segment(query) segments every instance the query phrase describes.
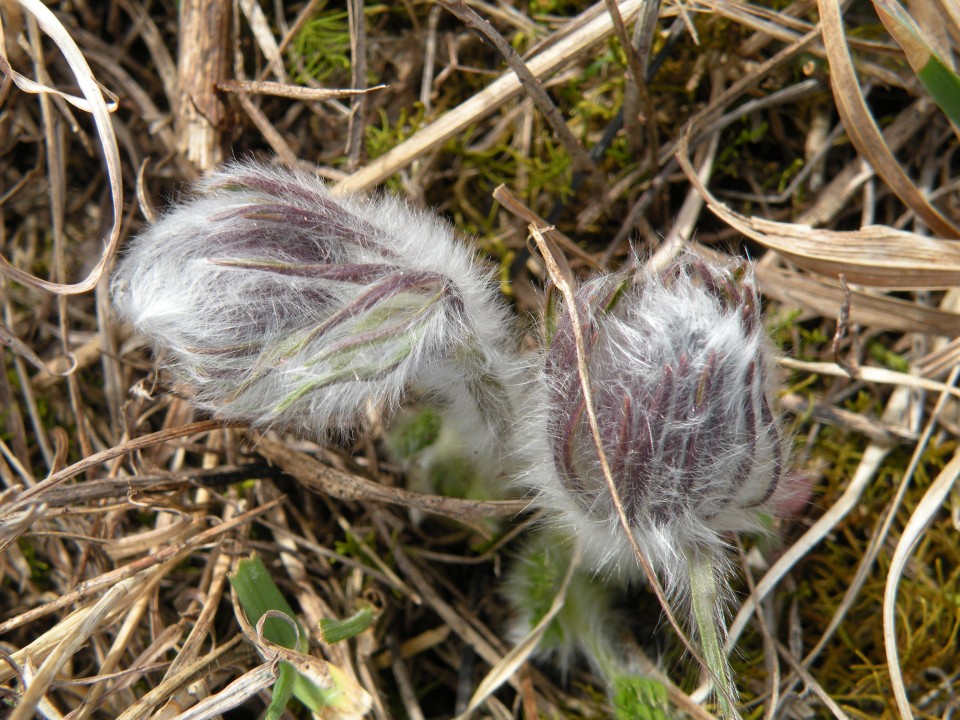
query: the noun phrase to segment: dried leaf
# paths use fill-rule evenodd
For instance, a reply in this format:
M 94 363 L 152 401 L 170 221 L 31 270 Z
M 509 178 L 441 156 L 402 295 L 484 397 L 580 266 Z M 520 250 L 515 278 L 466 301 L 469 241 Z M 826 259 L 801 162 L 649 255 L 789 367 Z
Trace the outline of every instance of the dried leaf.
M 900 332 L 915 332 L 952 338 L 960 335 L 960 314 L 866 291 L 850 289 L 850 320 L 854 323 L 876 329 Z M 789 306 L 794 305 L 808 309 L 824 317 L 835 318 L 845 300 L 845 294 L 840 283 L 783 269 L 759 264 L 756 272 L 763 294 Z
M 107 243 L 96 264 L 86 278 L 75 284 L 55 283 L 35 277 L 11 264 L 4 256 L 0 254 L 0 272 L 27 286 L 53 293 L 69 295 L 87 292 L 95 287 L 109 264 L 119 245 L 123 203 L 122 192 L 122 178 L 118 144 L 108 106 L 104 98 L 102 89 L 93 74 L 82 52 L 60 21 L 40 0 L 19 0 L 22 7 L 34 16 L 39 26 L 59 48 L 74 75 L 85 100 L 85 108 L 91 112 L 101 145 L 110 185 L 112 206 L 112 222 Z M 25 92 L 62 94 L 58 91 L 35 83 L 24 85 L 20 83 L 21 76 L 14 74 L 7 60 L 4 47 L 0 46 L 0 71 L 9 75 Z
M 818 0 L 824 40 L 831 71 L 831 85 L 838 111 L 852 142 L 863 157 L 867 160 L 895 194 L 937 234 L 946 237 L 960 237 L 960 228 L 936 209 L 906 174 L 902 166 L 884 142 L 883 137 L 864 99 L 853 65 L 840 13 L 840 5 L 834 0 Z
M 732 210 L 714 196 L 699 179 L 689 160 L 689 138 L 686 134 L 678 145 L 677 158 L 687 177 L 705 198 L 710 209 L 721 219 L 747 236 L 808 270 L 835 277 L 842 273 L 850 283 L 901 290 L 912 289 L 949 288 L 960 285 L 960 242 L 933 238 L 884 226 L 868 226 L 856 231 L 833 231 L 799 224 L 778 222 L 756 217 L 749 217 Z

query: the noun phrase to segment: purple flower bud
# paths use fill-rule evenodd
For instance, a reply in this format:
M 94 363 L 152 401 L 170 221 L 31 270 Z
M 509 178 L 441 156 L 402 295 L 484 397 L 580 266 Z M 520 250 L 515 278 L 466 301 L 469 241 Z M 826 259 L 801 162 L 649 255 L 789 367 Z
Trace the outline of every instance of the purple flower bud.
M 194 403 L 223 417 L 264 426 L 276 424 L 316 434 L 352 429 L 368 402 L 394 408 L 411 385 L 478 416 L 493 433 L 505 431 L 512 408 L 504 385 L 516 366 L 504 330 L 510 325 L 488 273 L 478 268 L 472 253 L 437 219 L 391 198 L 334 197 L 318 178 L 246 162 L 229 166 L 204 178 L 197 187 L 198 196 L 174 207 L 132 242 L 113 279 L 112 294 L 120 315 L 152 340 L 175 376 L 192 388 Z
M 751 279 L 687 255 L 658 275 L 606 274 L 584 284 L 576 295 L 595 412 L 603 447 L 616 488 L 639 545 L 672 592 L 682 594 L 686 587 L 685 558 L 691 553 L 715 553 L 722 548 L 724 532 L 760 529 L 783 496 L 785 441 L 781 421 L 772 408 L 772 354 L 762 328 L 758 298 Z M 622 529 L 604 477 L 591 430 L 577 366 L 577 352 L 572 322 L 566 309 L 559 309 L 545 359 L 543 375 L 547 397 L 546 430 L 553 465 L 533 478 L 542 505 L 560 510 L 559 521 L 579 536 L 587 561 L 600 570 L 636 568 L 632 548 Z

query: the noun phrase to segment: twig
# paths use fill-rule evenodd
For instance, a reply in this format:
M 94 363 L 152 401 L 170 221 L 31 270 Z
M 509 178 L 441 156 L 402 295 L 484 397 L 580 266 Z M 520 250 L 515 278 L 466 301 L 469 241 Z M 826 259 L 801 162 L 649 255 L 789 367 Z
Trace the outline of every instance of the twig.
M 561 114 L 540 83 L 514 49 L 490 23 L 481 17 L 461 0 L 450 2 L 446 0 L 438 0 L 438 4 L 460 19 L 470 28 L 478 32 L 492 43 L 518 78 L 521 84 L 543 115 L 554 131 L 558 140 L 563 144 L 575 165 L 582 170 L 592 175 L 601 185 L 606 180 L 599 172 L 594 162 L 570 130 Z M 611 13 L 614 29 L 619 19 L 621 29 L 623 25 L 619 12 L 615 16 Z
M 348 5 L 348 13 L 351 55 L 351 86 L 363 90 L 367 84 L 366 26 L 363 0 L 349 0 Z M 359 162 L 363 144 L 362 141 L 365 124 L 364 119 L 367 102 L 363 94 L 354 95 L 351 101 L 351 112 L 349 120 L 345 152 L 348 170 L 353 171 Z
M 501 108 L 505 102 L 517 96 L 523 90 L 515 74 L 511 72 L 504 75 L 462 104 L 439 118 L 396 147 L 341 181 L 332 191 L 339 193 L 349 193 L 367 189 L 423 156 L 424 153 L 442 144 L 461 131 Z M 608 15 L 604 13 L 579 26 L 576 30 L 530 59 L 526 64 L 535 77 L 544 77 L 562 67 L 583 50 L 602 41 L 612 33 L 612 24 Z M 644 4 L 644 0 L 626 0 L 619 6 L 625 21 L 634 16 Z
M 453 518 L 467 523 L 489 517 L 512 516 L 523 511 L 528 504 L 524 501 L 485 501 L 460 499 L 414 492 L 399 488 L 386 486 L 323 464 L 304 454 L 292 450 L 284 443 L 261 436 L 257 441 L 257 451 L 312 490 L 346 500 L 362 500 L 395 504 Z
M 636 557 L 670 624 L 685 647 L 704 668 L 709 666 L 683 632 L 670 607 L 661 584 L 648 560 L 639 546 L 620 498 L 603 445 L 601 432 L 594 410 L 589 372 L 586 363 L 586 351 L 580 319 L 572 286 L 572 276 L 568 268 L 561 268 L 556 255 L 552 251 L 540 228 L 531 224 L 529 230 L 546 264 L 551 279 L 563 297 L 566 309 L 571 321 L 576 348 L 578 372 L 591 433 L 607 489 L 615 508 L 619 522 L 634 551 Z
M 322 101 L 366 94 L 387 88 L 387 85 L 378 85 L 367 88 L 342 88 L 338 89 L 324 88 L 310 88 L 292 84 L 268 81 L 225 80 L 216 84 L 217 89 L 227 92 L 266 95 L 288 98 L 307 102 L 312 101 Z

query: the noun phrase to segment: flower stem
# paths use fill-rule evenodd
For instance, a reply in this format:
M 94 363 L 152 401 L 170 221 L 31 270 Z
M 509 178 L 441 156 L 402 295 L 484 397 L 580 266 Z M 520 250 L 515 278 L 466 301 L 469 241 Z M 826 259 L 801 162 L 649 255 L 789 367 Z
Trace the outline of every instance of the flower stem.
M 718 597 L 713 559 L 711 555 L 694 550 L 687 553 L 687 561 L 690 578 L 691 606 L 708 671 L 712 674 L 718 693 L 718 698 L 724 717 L 739 720 L 740 716 L 735 703 L 736 692 L 732 682 L 729 666 L 721 644 L 719 628 L 720 622 L 717 609 Z

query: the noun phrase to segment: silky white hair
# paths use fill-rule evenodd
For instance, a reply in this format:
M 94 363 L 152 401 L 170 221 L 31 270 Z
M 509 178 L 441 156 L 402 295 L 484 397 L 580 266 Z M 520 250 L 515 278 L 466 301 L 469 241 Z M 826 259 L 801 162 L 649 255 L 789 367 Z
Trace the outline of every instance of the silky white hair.
M 478 443 L 493 443 L 508 434 L 514 411 L 510 387 L 519 370 L 511 331 L 512 319 L 501 302 L 490 274 L 444 222 L 393 197 L 334 196 L 319 179 L 306 173 L 239 161 L 207 175 L 195 186 L 196 196 L 173 206 L 158 221 L 134 239 L 119 264 L 110 289 L 120 316 L 149 338 L 172 374 L 190 388 L 194 404 L 220 417 L 265 426 L 276 425 L 315 436 L 350 432 L 369 401 L 391 411 L 411 387 L 476 422 Z
M 723 574 L 724 534 L 730 531 L 760 531 L 788 489 L 783 482 L 787 448 L 780 416 L 773 411 L 772 349 L 762 327 L 759 303 L 750 273 L 740 276 L 688 254 L 661 273 L 603 275 L 586 282 L 576 294 L 593 400 L 603 447 L 635 539 L 673 598 L 685 598 L 688 588 L 687 560 L 692 553 L 715 556 Z M 536 496 L 535 503 L 548 511 L 549 521 L 577 538 L 586 564 L 602 575 L 617 576 L 628 582 L 641 576 L 631 543 L 622 528 L 606 484 L 589 424 L 577 366 L 577 356 L 569 308 L 559 308 L 554 332 L 544 356 L 541 377 L 542 405 L 529 413 L 527 444 L 540 444 L 538 453 L 550 459 L 531 468 L 522 481 Z

